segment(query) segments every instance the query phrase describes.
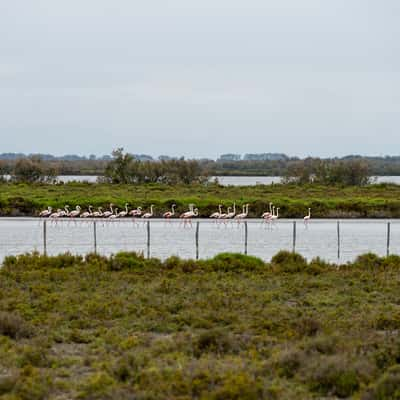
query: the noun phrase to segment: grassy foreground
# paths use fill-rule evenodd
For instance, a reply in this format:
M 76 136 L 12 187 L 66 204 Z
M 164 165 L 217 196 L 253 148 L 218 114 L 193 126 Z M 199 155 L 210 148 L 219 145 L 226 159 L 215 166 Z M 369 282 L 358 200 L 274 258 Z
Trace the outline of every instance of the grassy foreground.
M 89 255 L 85 258 L 68 255 L 53 257 L 30 255 L 6 258 L 0 273 L 0 397 L 7 400 L 72 399 L 212 399 L 219 400 L 345 398 L 376 400 L 400 399 L 400 257 L 379 258 L 371 254 L 359 257 L 354 264 L 337 267 L 317 260 L 308 263 L 299 255 L 281 251 L 269 265 L 256 258 L 235 254 L 222 254 L 208 261 L 184 261 L 173 257 L 163 262 L 156 259 L 147 260 L 133 253 L 121 253 L 111 258 Z
M 262 185 L 250 187 L 224 187 L 216 185 L 181 185 L 171 186 L 159 184 L 137 185 L 117 185 L 74 183 L 62 185 L 46 185 L 10 184 L 2 183 L 0 187 L 0 215 L 35 215 L 48 206 L 59 209 L 68 203 L 72 208 L 79 204 L 84 209 L 90 204 L 96 207 L 108 207 L 110 201 L 122 209 L 127 201 L 133 207 L 141 206 L 146 208 L 155 203 L 155 214 L 160 215 L 174 203 L 178 206 L 177 213 L 186 211 L 189 203 L 195 203 L 200 212 L 200 216 L 206 216 L 215 211 L 221 202 L 227 208 L 235 201 L 239 208 L 246 203 L 250 203 L 249 217 L 259 216 L 268 209 L 269 202 L 273 202 L 280 210 L 281 217 L 299 218 L 307 214 L 308 207 L 312 208 L 313 217 L 338 218 L 365 217 L 400 218 L 400 185 L 391 185 L 385 184 L 362 187 L 331 187 L 308 185 L 304 186 L 292 185 Z

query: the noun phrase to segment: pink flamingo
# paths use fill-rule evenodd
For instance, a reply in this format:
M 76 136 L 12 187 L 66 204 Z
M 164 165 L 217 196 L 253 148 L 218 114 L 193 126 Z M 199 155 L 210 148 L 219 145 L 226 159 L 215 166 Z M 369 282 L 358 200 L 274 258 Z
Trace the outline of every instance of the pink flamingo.
M 129 215 L 133 216 L 134 217 L 140 217 L 142 214 L 142 207 L 138 207 L 135 209 L 130 211 Z
M 111 202 L 109 206 L 110 207 L 110 211 L 105 211 L 102 216 L 105 218 L 109 218 L 110 216 L 114 214 L 113 205 Z
M 236 215 L 235 218 L 237 220 L 238 224 L 243 220 L 247 218 L 248 214 L 249 204 L 245 204 L 247 205 L 243 205 L 243 208 L 242 213 Z
M 93 213 L 93 217 L 98 218 L 99 218 L 103 216 L 102 207 L 98 207 L 98 211 L 94 212 Z
M 227 213 L 227 217 L 225 218 L 230 219 L 231 219 L 235 217 L 236 213 L 236 205 L 234 201 L 233 206 L 233 210 L 234 211 L 230 212 Z
M 79 217 L 81 210 L 81 208 L 78 204 L 75 209 L 76 210 L 74 210 L 69 213 L 69 217 L 72 218 L 74 218 Z
M 92 208 L 94 208 L 90 205 L 89 204 L 88 211 L 85 212 L 80 215 L 80 218 L 88 218 L 92 216 Z
M 172 204 L 171 209 L 171 211 L 168 211 L 163 214 L 163 218 L 169 219 L 175 215 L 175 210 L 176 204 Z
M 192 218 L 198 216 L 198 208 L 194 208 L 194 210 L 189 211 L 182 214 L 181 214 L 180 218 L 182 218 L 184 222 L 184 227 L 189 223 L 191 227 L 192 225 Z M 191 205 L 192 207 L 194 206 L 192 205 Z
M 218 207 L 219 209 L 219 211 L 217 212 L 212 213 L 209 217 L 209 218 L 218 219 L 222 213 L 222 206 L 220 203 Z
M 153 203 L 150 207 L 150 212 L 148 212 L 142 215 L 142 218 L 147 219 L 152 218 L 154 214 L 153 209 L 154 207 Z
M 50 206 L 49 205 L 47 209 L 42 211 L 39 213 L 39 217 L 45 218 L 50 216 L 52 213 L 52 207 Z
M 125 203 L 125 210 L 122 211 L 118 213 L 118 217 L 121 218 L 126 217 L 128 214 L 128 203 Z
M 307 215 L 303 218 L 305 225 L 309 225 L 308 224 L 311 218 L 311 208 L 308 208 L 308 215 Z

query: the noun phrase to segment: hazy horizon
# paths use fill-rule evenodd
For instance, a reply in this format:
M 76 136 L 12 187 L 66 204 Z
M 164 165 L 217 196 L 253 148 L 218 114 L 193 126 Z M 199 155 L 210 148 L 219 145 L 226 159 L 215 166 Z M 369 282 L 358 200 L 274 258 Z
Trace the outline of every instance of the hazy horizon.
M 224 153 L 249 153 L 280 152 L 299 157 L 312 156 L 326 157 L 352 154 L 385 156 L 400 154 L 400 3 L 393 0 L 384 1 L 338 0 L 334 2 L 319 0 L 247 0 L 205 0 L 198 2 L 187 0 L 150 0 L 146 2 L 131 0 L 71 0 L 67 2 L 14 0 L 0 4 L 0 152 L 103 155 L 118 147 L 137 154 L 214 158 Z

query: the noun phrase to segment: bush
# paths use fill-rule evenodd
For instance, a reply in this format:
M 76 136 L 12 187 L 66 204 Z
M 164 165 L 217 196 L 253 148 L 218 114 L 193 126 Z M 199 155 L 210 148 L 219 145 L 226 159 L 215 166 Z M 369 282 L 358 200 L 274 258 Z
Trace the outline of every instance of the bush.
M 383 265 L 383 259 L 375 254 L 371 253 L 367 253 L 357 257 L 355 261 L 354 260 L 354 265 L 357 267 L 365 269 L 370 269 L 374 270 L 377 269 Z
M 254 271 L 262 269 L 266 267 L 266 264 L 260 259 L 256 257 L 252 256 L 245 255 L 238 253 L 222 253 L 211 259 L 203 262 L 203 265 L 208 269 L 219 271 Z
M 283 250 L 279 252 L 272 258 L 271 263 L 276 266 L 277 266 L 280 271 L 292 273 L 299 272 L 306 270 L 308 266 L 307 262 L 305 258 L 299 254 Z
M 8 312 L 0 312 L 0 334 L 9 337 L 13 339 L 17 339 L 30 337 L 32 332 L 30 326 L 26 322 L 26 321 L 19 316 Z
M 389 368 L 387 372 L 381 376 L 381 377 L 373 387 L 373 388 L 369 390 L 362 396 L 362 400 L 400 400 L 400 365 L 396 365 L 390 368 Z
M 135 252 L 121 252 L 110 258 L 109 266 L 110 270 L 114 271 L 118 271 L 128 269 L 142 269 L 144 265 L 144 259 L 143 255 L 140 255 Z
M 298 333 L 300 337 L 307 336 L 314 336 L 320 331 L 321 327 L 319 321 L 311 317 L 304 317 L 295 322 L 295 329 L 297 333 Z
M 305 370 L 306 378 L 307 382 L 310 386 L 311 390 L 316 391 L 325 395 L 335 395 L 341 398 L 350 396 L 359 389 L 360 384 L 357 372 L 354 368 L 348 365 L 348 361 L 340 356 L 325 356 L 316 358 L 309 364 Z
M 213 352 L 217 354 L 223 354 L 237 350 L 237 344 L 232 335 L 228 333 L 224 330 L 219 328 L 215 328 L 206 331 L 200 334 L 195 341 L 194 348 L 194 352 L 197 358 L 203 353 L 208 352 Z

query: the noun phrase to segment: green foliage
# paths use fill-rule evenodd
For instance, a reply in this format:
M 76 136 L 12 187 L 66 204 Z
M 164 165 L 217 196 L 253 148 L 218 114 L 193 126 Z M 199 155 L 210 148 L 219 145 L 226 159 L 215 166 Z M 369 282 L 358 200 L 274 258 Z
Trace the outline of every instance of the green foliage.
M 90 254 L 85 257 L 66 255 L 47 257 L 36 254 L 8 257 L 0 271 L 0 395 L 7 399 L 83 398 L 90 399 L 260 399 L 361 398 L 365 400 L 397 398 L 400 355 L 398 301 L 399 259 L 395 257 L 379 258 L 379 268 L 375 267 L 375 257 L 368 255 L 340 268 L 317 259 L 308 262 L 297 254 L 280 252 L 271 263 L 238 254 L 224 253 L 210 260 L 183 260 L 174 256 L 166 260 L 146 259 L 140 254 L 124 252 L 108 257 Z
M 31 329 L 27 322 L 18 315 L 17 314 L 4 311 L 0 311 L 0 334 L 7 336 L 13 339 L 18 339 L 31 336 Z
M 20 182 L 25 182 L 29 183 L 40 182 L 52 182 L 57 175 L 57 170 L 53 168 L 39 158 L 37 157 L 29 157 L 31 158 L 19 159 L 11 172 L 11 177 L 13 181 Z
M 274 265 L 278 267 L 280 271 L 291 273 L 301 272 L 307 269 L 308 265 L 306 259 L 302 256 L 300 254 L 291 252 L 284 250 L 282 250 L 272 257 L 271 262 Z

